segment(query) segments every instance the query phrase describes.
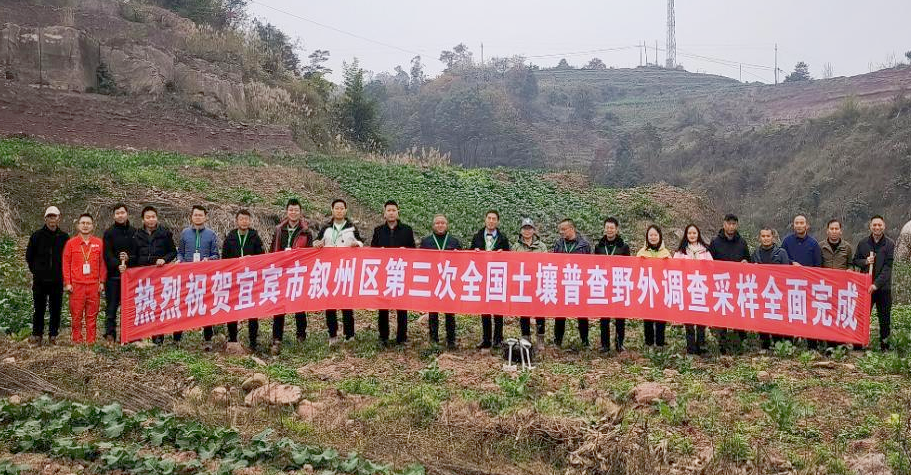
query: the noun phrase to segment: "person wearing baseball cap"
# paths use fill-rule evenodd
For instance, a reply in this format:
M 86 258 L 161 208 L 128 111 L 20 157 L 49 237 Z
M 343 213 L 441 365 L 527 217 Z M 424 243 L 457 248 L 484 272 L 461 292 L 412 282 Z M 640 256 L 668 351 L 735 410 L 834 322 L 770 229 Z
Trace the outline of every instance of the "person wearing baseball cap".
M 33 346 L 42 344 L 45 322 L 44 317 L 48 306 L 50 313 L 48 337 L 49 344 L 55 345 L 59 330 L 63 295 L 63 251 L 70 236 L 59 228 L 60 212 L 56 206 L 49 206 L 44 213 L 45 225 L 31 235 L 26 251 L 26 259 L 29 269 L 33 276 L 33 296 L 34 310 L 32 326 L 32 335 L 28 340 Z
M 522 219 L 520 226 L 519 238 L 514 247 L 514 252 L 548 252 L 547 248 L 542 242 L 537 234 L 536 227 L 532 218 L 527 217 Z M 535 318 L 536 330 L 536 344 L 543 347 L 546 327 L 546 322 L 545 318 Z M 522 338 L 530 339 L 531 335 L 531 317 L 520 317 L 520 327 Z

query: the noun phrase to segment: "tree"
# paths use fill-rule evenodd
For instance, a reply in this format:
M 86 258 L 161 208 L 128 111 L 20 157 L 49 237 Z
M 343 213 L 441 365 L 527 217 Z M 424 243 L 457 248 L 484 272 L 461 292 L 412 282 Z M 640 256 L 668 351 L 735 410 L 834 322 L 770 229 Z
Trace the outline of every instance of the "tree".
M 307 78 L 322 77 L 331 74 L 332 70 L 323 64 L 328 61 L 330 53 L 328 50 L 324 50 L 316 49 L 308 56 L 309 64 L 303 67 L 304 76 Z
M 258 20 L 254 20 L 253 25 L 255 34 L 265 50 L 261 63 L 263 70 L 275 76 L 279 76 L 286 71 L 296 76 L 300 75 L 300 60 L 295 51 L 297 44 L 291 41 L 287 35 L 275 26 L 269 23 L 263 23 Z
M 451 50 L 446 50 L 442 51 L 439 60 L 445 64 L 446 64 L 446 71 L 460 70 L 472 64 L 472 54 L 471 52 L 464 43 L 460 43 Z
M 423 68 L 420 56 L 416 56 L 411 59 L 410 79 L 411 83 L 411 91 L 415 92 L 419 92 L 420 89 L 427 80 Z
M 582 68 L 588 70 L 603 70 L 607 68 L 605 63 L 601 59 L 597 58 L 592 58 L 587 65 Z
M 155 3 L 197 23 L 211 26 L 218 29 L 228 29 L 233 28 L 241 24 L 245 18 L 245 10 L 248 0 L 156 0 Z
M 387 140 L 380 134 L 380 124 L 378 118 L 378 105 L 366 94 L 364 81 L 365 71 L 359 67 L 358 59 L 356 59 L 350 64 L 343 63 L 345 92 L 338 101 L 336 108 L 339 126 L 345 138 L 357 145 L 369 150 L 381 150 L 385 148 Z
M 808 81 L 812 80 L 807 63 L 800 61 L 795 66 L 794 71 L 785 78 L 783 82 L 789 82 Z
M 559 61 L 559 62 L 555 68 L 556 69 L 574 69 L 568 62 L 565 58 L 564 58 Z
M 911 51 L 907 51 L 905 54 L 905 56 L 908 60 L 910 64 L 911 62 Z
M 506 87 L 508 92 L 515 97 L 522 99 L 527 102 L 529 102 L 536 98 L 539 92 L 537 79 L 532 71 L 529 67 L 522 65 L 517 65 L 506 72 Z

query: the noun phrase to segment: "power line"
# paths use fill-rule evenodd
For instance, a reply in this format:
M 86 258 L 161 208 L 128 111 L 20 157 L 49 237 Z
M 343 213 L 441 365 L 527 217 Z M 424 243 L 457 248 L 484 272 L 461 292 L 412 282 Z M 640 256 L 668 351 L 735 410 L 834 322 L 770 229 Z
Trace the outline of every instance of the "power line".
M 301 16 L 254 0 L 249 0 L 249 3 L 255 4 L 273 10 L 329 30 L 372 43 L 413 55 L 427 54 L 416 51 L 403 48 L 387 43 L 369 38 L 347 31 L 307 18 Z
M 609 48 L 596 49 L 592 50 L 570 52 L 547 54 L 539 55 L 523 56 L 527 59 L 544 58 L 568 56 L 576 56 L 586 54 L 617 51 L 640 48 L 640 45 L 631 45 L 629 46 L 625 46 Z

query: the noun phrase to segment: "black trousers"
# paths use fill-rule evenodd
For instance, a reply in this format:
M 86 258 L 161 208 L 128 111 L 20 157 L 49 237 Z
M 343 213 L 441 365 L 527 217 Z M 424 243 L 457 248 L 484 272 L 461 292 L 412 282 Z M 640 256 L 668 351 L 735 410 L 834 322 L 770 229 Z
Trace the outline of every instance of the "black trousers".
M 454 344 L 456 337 L 456 326 L 455 315 L 451 313 L 447 313 L 445 316 L 445 326 L 446 340 L 447 344 Z M 430 338 L 433 342 L 439 343 L 439 314 L 436 312 L 431 312 L 428 316 L 428 323 Z
M 531 317 L 522 317 L 520 321 L 521 336 L 527 337 L 531 336 Z M 535 318 L 536 332 L 537 335 L 544 335 L 546 328 L 546 318 Z
M 706 327 L 701 325 L 685 325 L 686 337 L 686 352 L 689 354 L 698 354 L 702 353 L 705 343 Z
M 302 340 L 306 339 L 307 321 L 307 313 L 303 312 L 295 314 L 296 333 L 296 337 L 298 340 Z M 273 317 L 273 327 L 272 331 L 274 340 L 282 341 L 284 333 L 285 315 L 278 315 Z
M 257 345 L 259 326 L 259 319 L 250 319 L 247 321 L 248 327 L 248 334 L 250 347 L 255 349 Z M 238 322 L 227 322 L 228 340 L 230 342 L 238 342 Z M 211 339 L 213 332 L 214 334 L 213 327 L 206 327 L 204 330 L 204 337 L 207 341 Z
M 105 283 L 105 299 L 106 303 L 105 332 L 105 337 L 109 336 L 116 339 L 117 327 L 117 312 L 120 306 L 121 300 L 121 281 L 119 277 L 112 279 L 107 279 Z
M 742 330 L 735 330 L 720 328 L 722 329 L 717 329 L 717 339 L 721 354 L 735 353 L 742 349 L 743 342 L 747 339 L 747 332 Z M 762 333 L 759 338 L 763 338 Z
M 397 317 L 396 342 L 401 344 L 407 342 L 407 335 L 408 313 L 406 310 L 395 310 Z M 379 337 L 382 342 L 388 341 L 389 337 L 389 316 L 390 310 L 378 310 L 378 325 Z
M 614 319 L 615 334 L 615 345 L 614 347 L 618 352 L 622 350 L 624 346 L 625 334 L 625 319 Z M 600 321 L 600 342 L 602 348 L 610 348 L 610 323 L 611 319 L 603 318 Z
M 873 293 L 871 297 L 871 311 L 874 306 L 876 307 L 880 330 L 880 346 L 881 350 L 885 351 L 889 349 L 889 345 L 888 340 L 891 333 L 891 321 L 892 299 L 891 289 L 879 289 Z
M 486 314 L 481 316 L 482 326 L 482 334 L 483 342 L 486 343 L 502 344 L 503 338 L 503 317 Z
M 343 332 L 345 339 L 349 339 L 354 338 L 355 334 L 354 323 L 354 315 L 353 310 L 347 309 L 345 310 L 341 310 L 342 314 Z M 325 314 L 329 337 L 333 338 L 337 337 L 338 326 L 337 315 L 338 310 L 326 310 Z
M 662 322 L 647 320 L 643 320 L 645 342 L 646 346 L 656 345 L 660 347 L 665 346 L 665 335 L 666 323 Z
M 557 346 L 561 345 L 564 337 L 566 324 L 566 318 L 556 318 L 554 322 L 554 342 Z M 585 346 L 589 346 L 589 322 L 587 318 L 578 318 L 577 321 L 580 339 Z
M 49 324 L 49 336 L 54 337 L 58 336 L 60 324 L 63 295 L 63 282 L 43 282 L 35 281 L 33 284 L 33 299 L 34 311 L 32 323 L 32 336 L 43 336 L 45 324 L 44 316 L 48 308 L 50 313 Z

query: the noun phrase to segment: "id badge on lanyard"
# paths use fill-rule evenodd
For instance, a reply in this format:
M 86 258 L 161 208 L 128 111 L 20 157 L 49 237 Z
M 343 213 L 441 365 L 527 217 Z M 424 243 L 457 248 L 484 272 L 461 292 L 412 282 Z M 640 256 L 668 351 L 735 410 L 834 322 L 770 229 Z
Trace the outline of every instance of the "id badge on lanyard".
M 83 275 L 90 275 L 91 273 L 91 267 L 90 263 L 86 262 L 85 262 L 82 267 L 82 271 Z
M 197 251 L 198 252 L 194 252 L 193 257 L 193 262 L 200 262 L 201 260 L 201 253 Z

